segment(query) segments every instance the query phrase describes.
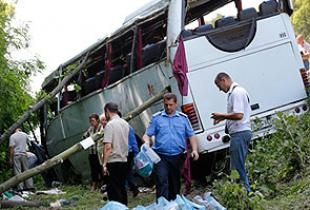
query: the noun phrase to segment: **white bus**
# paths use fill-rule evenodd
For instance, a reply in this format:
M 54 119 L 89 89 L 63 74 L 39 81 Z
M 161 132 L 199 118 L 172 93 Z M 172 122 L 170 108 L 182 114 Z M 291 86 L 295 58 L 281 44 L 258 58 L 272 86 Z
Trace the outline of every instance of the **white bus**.
M 150 3 L 144 7 L 127 17 L 122 27 L 110 36 L 98 42 L 63 64 L 44 81 L 41 88 L 50 92 L 58 83 L 59 75 L 81 61 L 87 53 L 88 61 L 84 69 L 69 82 L 50 107 L 53 117 L 49 120 L 46 107 L 42 110 L 41 125 L 42 136 L 45 141 L 48 152 L 52 157 L 78 141 L 88 126 L 88 115 L 93 112 L 102 113 L 104 105 L 108 100 L 118 103 L 124 115 L 167 86 L 178 95 L 180 109 L 187 114 L 197 136 L 201 160 L 194 165 L 194 169 L 202 167 L 206 170 L 201 175 L 209 174 L 217 168 L 216 161 L 229 146 L 229 142 L 223 141 L 224 131 L 224 123 L 214 126 L 210 116 L 212 112 L 226 112 L 226 96 L 218 90 L 214 83 L 215 76 L 220 72 L 224 71 L 230 74 L 234 80 L 247 89 L 250 95 L 253 121 L 258 118 L 259 123 L 253 123 L 254 138 L 274 132 L 272 121 L 278 112 L 301 114 L 309 110 L 306 101 L 309 83 L 297 45 L 289 16 L 292 12 L 292 3 L 288 0 L 270 0 L 262 3 L 256 8 L 243 8 L 242 0 L 157 0 Z M 69 165 L 73 167 L 75 172 L 84 177 L 89 177 L 88 169 L 87 152 L 73 157 L 58 170 L 58 175 L 64 179 Z M 142 136 L 153 114 L 162 109 L 162 102 L 156 104 L 129 122 L 134 128 L 137 136 Z M 207 23 L 208 15 L 227 5 L 233 5 L 233 16 L 225 16 L 212 23 Z

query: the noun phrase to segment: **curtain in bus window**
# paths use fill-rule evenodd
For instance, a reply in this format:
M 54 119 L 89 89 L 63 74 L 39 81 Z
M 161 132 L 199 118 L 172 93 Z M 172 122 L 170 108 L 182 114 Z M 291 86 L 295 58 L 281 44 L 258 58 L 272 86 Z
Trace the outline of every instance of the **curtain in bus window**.
M 173 62 L 173 73 L 176 79 L 178 84 L 179 90 L 182 96 L 187 96 L 188 92 L 188 81 L 187 76 L 188 68 L 186 59 L 185 50 L 184 44 L 182 36 L 180 36 L 179 41 L 178 49 L 177 49 Z
M 140 27 L 138 30 L 138 40 L 136 52 L 137 54 L 137 63 L 136 68 L 138 69 L 142 68 L 142 50 L 143 46 L 142 39 L 142 31 Z

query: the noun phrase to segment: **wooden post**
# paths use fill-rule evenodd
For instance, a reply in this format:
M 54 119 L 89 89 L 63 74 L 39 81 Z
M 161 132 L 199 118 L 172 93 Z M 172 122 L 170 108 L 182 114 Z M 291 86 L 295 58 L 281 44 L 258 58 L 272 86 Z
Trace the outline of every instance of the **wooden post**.
M 6 181 L 1 184 L 0 185 L 0 192 L 3 192 L 13 187 L 19 183 L 22 182 L 27 179 L 43 172 L 59 164 L 63 163 L 64 160 L 83 149 L 80 143 L 80 142 L 75 144 L 66 150 L 50 159 L 49 159 L 40 165 L 26 171 L 13 177 Z M 132 119 L 154 104 L 156 102 L 162 99 L 168 88 L 167 88 L 157 94 L 132 111 L 127 114 L 123 119 L 127 121 L 131 120 Z M 91 136 L 94 141 L 96 141 L 103 137 L 103 132 L 98 132 Z

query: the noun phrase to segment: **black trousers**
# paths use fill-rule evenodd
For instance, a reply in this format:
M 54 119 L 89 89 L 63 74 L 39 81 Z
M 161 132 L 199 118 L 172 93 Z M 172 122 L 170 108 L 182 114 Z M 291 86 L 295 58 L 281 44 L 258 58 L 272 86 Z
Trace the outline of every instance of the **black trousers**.
M 181 182 L 181 170 L 185 159 L 185 155 L 183 154 L 172 156 L 168 156 L 159 154 L 161 161 L 157 164 L 155 165 L 156 187 L 156 194 L 157 198 L 161 197 L 162 196 L 166 198 L 166 199 L 170 201 L 175 199 L 177 194 L 180 194 Z
M 108 199 L 111 201 L 116 201 L 122 203 L 126 206 L 128 204 L 127 193 L 125 186 L 126 182 L 126 178 L 128 173 L 128 167 L 127 162 L 116 162 L 112 163 L 108 163 L 107 165 L 107 169 L 109 173 L 107 177 L 107 191 Z
M 139 189 L 138 188 L 133 175 L 133 168 L 134 160 L 134 156 L 133 152 L 129 152 L 127 159 L 128 160 L 127 164 L 128 168 L 127 177 L 127 182 L 128 186 L 131 191 L 135 191 Z
M 99 162 L 98 155 L 96 154 L 89 154 L 88 158 L 89 158 L 90 169 L 91 175 L 91 179 L 93 182 L 97 182 L 101 180 L 99 179 L 102 179 L 103 175 L 102 174 L 102 168 Z

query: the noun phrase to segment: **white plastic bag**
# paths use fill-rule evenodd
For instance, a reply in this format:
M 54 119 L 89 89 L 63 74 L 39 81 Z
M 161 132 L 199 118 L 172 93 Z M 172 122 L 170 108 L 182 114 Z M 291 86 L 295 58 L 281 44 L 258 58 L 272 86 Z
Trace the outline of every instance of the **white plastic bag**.
M 141 147 L 141 151 L 144 151 L 145 153 L 155 165 L 156 164 L 159 162 L 160 162 L 161 159 L 160 158 L 153 149 L 148 146 L 147 144 L 143 144 Z
M 139 175 L 143 177 L 147 177 L 151 175 L 153 168 L 153 163 L 143 150 L 141 148 L 141 150 L 136 156 L 134 159 L 134 165 L 136 170 Z

